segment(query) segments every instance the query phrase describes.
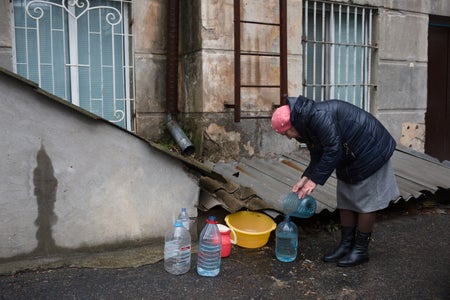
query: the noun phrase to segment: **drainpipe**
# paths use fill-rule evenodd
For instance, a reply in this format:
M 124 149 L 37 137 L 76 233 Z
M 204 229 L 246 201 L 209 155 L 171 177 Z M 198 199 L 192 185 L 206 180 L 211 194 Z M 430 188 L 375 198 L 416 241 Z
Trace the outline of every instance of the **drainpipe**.
M 179 25 L 179 4 L 178 0 L 168 0 L 167 15 L 167 24 L 166 49 L 167 53 L 166 64 L 166 108 L 168 113 L 167 122 L 167 127 L 181 149 L 184 155 L 191 155 L 194 151 L 194 146 L 173 118 L 178 114 L 178 53 L 179 33 L 178 29 Z
M 177 143 L 180 147 L 183 155 L 189 155 L 193 154 L 195 149 L 193 145 L 189 139 L 178 125 L 176 121 L 172 120 L 171 116 L 172 115 L 168 114 L 167 119 L 167 126 L 174 139 L 175 139 Z

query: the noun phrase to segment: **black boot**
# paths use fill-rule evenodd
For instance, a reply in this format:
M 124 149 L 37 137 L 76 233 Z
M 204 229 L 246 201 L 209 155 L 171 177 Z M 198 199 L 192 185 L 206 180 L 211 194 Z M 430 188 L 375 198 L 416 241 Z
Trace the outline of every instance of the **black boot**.
M 352 250 L 345 256 L 338 261 L 337 265 L 341 267 L 349 267 L 358 265 L 369 261 L 368 247 L 371 237 L 371 233 L 363 233 L 358 231 L 356 235 L 355 244 Z
M 332 252 L 327 254 L 323 257 L 323 261 L 326 262 L 336 262 L 341 258 L 345 256 L 353 247 L 355 241 L 355 237 L 356 227 L 349 227 L 343 226 L 341 229 L 341 241 L 337 248 Z

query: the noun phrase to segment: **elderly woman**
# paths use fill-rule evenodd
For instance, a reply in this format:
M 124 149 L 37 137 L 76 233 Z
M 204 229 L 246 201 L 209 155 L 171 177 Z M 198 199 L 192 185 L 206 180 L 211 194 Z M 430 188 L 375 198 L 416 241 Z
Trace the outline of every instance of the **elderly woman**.
M 297 98 L 288 97 L 288 105 L 281 106 L 274 113 L 272 117 L 272 128 L 278 133 L 306 144 L 310 153 L 310 163 L 298 182 L 291 189 L 301 198 L 313 192 L 317 184 L 323 185 L 335 169 L 337 178 L 337 206 L 339 210 L 341 225 L 341 241 L 335 250 L 322 257 L 325 262 L 337 262 L 338 266 L 345 267 L 358 265 L 369 261 L 368 247 L 376 217 L 376 211 L 387 207 L 391 201 L 398 196 L 399 192 L 394 174 L 391 166 L 390 159 L 396 147 L 396 143 L 384 126 L 373 116 L 367 112 L 349 103 L 338 100 L 328 100 L 319 103 L 301 96 Z

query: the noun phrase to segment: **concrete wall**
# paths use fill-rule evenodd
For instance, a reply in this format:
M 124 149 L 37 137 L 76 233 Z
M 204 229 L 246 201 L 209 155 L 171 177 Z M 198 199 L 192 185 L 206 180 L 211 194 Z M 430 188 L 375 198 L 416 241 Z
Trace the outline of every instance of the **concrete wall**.
M 425 138 L 424 131 L 427 100 L 428 20 L 430 14 L 450 16 L 450 2 L 445 0 L 357 0 L 352 2 L 357 4 L 374 6 L 378 8 L 378 14 L 376 18 L 374 40 L 378 47 L 373 59 L 373 74 L 376 87 L 372 94 L 371 112 L 379 118 L 398 142 L 404 145 L 423 152 Z M 420 130 L 410 130 L 410 128 L 420 128 Z
M 166 1 L 162 0 L 137 0 L 132 2 L 133 21 L 132 31 L 134 36 L 134 56 L 136 85 L 136 133 L 146 138 L 153 140 L 158 140 L 165 132 L 165 92 L 166 86 L 165 82 L 166 74 L 165 70 L 166 66 Z
M 427 98 L 427 74 L 428 14 L 424 12 L 427 8 L 426 1 L 394 1 L 390 3 L 386 3 L 390 8 L 380 7 L 378 11 L 375 35 L 374 36 L 378 49 L 374 57 L 373 74 L 376 87 L 373 91 L 371 111 L 382 121 L 397 141 L 401 140 L 403 124 L 408 123 L 423 124 L 426 110 Z
M 234 104 L 234 19 L 233 0 L 217 1 L 199 1 L 182 1 L 181 8 L 183 12 L 180 16 L 181 31 L 180 84 L 180 107 L 184 114 L 184 124 L 190 128 L 200 128 L 202 155 L 214 161 L 218 159 L 236 159 L 243 155 L 262 154 L 287 150 L 294 150 L 297 146 L 292 142 L 288 142 L 272 133 L 269 121 L 274 104 L 279 104 L 279 89 L 241 89 L 241 109 L 243 117 L 239 123 L 234 122 L 234 109 L 226 108 L 225 104 Z M 301 18 L 302 0 L 290 0 L 288 4 L 288 86 L 290 93 L 301 94 Z M 241 62 L 241 76 L 242 84 L 278 85 L 280 72 L 278 59 L 274 58 L 243 56 Z M 242 25 L 241 36 L 241 49 L 246 50 L 279 53 L 279 29 L 275 26 L 257 26 L 256 25 Z M 279 23 L 279 0 L 265 1 L 263 6 L 258 0 L 241 2 L 241 20 L 249 20 Z M 222 157 L 217 156 L 217 151 L 221 151 Z M 258 117 L 248 120 L 244 117 Z
M 12 56 L 12 50 L 11 17 L 11 6 L 8 0 L 0 0 L 0 67 L 3 67 L 7 69 L 12 70 L 13 63 Z
M 92 249 L 131 244 L 140 244 L 156 239 L 161 240 L 182 207 L 187 207 L 189 215 L 196 218 L 199 190 L 196 179 L 187 172 L 182 164 L 166 154 L 151 147 L 148 142 L 105 121 L 78 111 L 61 100 L 54 100 L 37 91 L 35 87 L 0 71 L 0 128 L 1 169 L 0 176 L 0 242 L 0 264 L 20 257 L 49 256 L 78 250 L 82 248 Z

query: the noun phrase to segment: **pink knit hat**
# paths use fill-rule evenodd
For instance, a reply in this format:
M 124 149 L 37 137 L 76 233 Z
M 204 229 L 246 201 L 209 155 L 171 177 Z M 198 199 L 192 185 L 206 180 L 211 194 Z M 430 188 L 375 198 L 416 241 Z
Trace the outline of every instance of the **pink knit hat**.
M 283 133 L 292 127 L 292 125 L 290 121 L 290 110 L 289 105 L 283 105 L 275 110 L 274 114 L 272 116 L 272 128 L 278 133 Z

